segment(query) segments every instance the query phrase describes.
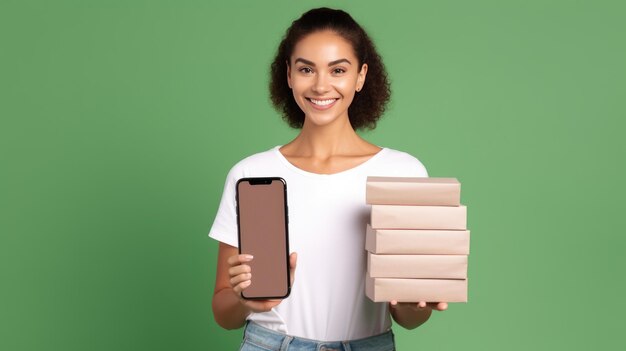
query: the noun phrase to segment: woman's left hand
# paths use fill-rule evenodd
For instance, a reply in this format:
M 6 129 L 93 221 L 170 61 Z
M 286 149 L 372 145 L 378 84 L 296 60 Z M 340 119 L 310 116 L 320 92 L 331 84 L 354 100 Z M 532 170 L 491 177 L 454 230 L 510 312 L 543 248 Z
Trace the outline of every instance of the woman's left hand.
M 389 302 L 391 308 L 396 309 L 409 309 L 415 311 L 423 311 L 428 309 L 432 310 L 443 311 L 448 308 L 448 304 L 445 302 L 428 303 L 423 301 L 415 303 L 408 303 L 402 302 L 398 303 L 395 299 Z

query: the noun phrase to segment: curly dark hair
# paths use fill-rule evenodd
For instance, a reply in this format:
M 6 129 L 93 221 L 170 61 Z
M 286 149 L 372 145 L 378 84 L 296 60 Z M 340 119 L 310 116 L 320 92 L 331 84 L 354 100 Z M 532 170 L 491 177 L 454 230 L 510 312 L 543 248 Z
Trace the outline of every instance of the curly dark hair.
M 391 91 L 387 73 L 381 58 L 371 40 L 363 28 L 345 11 L 327 8 L 316 8 L 305 13 L 288 28 L 271 65 L 271 74 L 269 87 L 271 100 L 276 110 L 282 114 L 284 120 L 293 128 L 303 128 L 305 115 L 296 102 L 287 81 L 287 64 L 290 64 L 290 59 L 297 42 L 307 35 L 324 30 L 331 30 L 351 43 L 359 63 L 360 68 L 365 62 L 368 66 L 366 82 L 360 92 L 356 92 L 354 99 L 348 110 L 349 119 L 354 130 L 363 129 L 374 129 L 378 120 L 384 112 L 391 95 Z

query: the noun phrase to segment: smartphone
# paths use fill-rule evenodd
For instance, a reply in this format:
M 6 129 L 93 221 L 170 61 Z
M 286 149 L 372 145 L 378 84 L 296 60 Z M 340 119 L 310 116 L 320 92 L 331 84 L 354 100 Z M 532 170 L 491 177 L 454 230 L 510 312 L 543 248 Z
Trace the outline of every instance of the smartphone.
M 239 254 L 251 254 L 254 258 L 250 263 L 252 276 L 251 283 L 241 294 L 244 299 L 279 299 L 287 297 L 290 293 L 288 223 L 287 185 L 284 179 L 279 177 L 262 177 L 260 178 L 242 178 L 237 181 L 236 190 Z

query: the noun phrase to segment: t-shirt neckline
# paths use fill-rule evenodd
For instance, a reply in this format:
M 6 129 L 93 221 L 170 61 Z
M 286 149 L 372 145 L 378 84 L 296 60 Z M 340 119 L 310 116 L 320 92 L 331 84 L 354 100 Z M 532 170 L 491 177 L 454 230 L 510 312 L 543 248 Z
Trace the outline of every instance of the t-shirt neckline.
M 323 174 L 311 172 L 302 169 L 296 166 L 289 161 L 279 150 L 283 145 L 276 145 L 272 150 L 284 165 L 288 168 L 296 172 L 307 176 L 314 177 L 324 178 L 335 177 L 354 172 L 366 167 L 378 158 L 383 154 L 387 152 L 387 148 L 378 146 L 382 149 L 365 161 L 353 167 L 339 172 L 328 174 Z

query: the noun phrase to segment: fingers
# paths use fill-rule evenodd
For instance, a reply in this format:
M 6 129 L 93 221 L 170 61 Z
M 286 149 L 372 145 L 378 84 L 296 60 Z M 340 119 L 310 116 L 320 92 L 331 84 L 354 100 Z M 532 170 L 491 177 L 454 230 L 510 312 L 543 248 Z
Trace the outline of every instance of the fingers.
M 440 302 L 436 303 L 428 303 L 427 305 L 434 310 L 440 311 L 444 311 L 447 310 L 448 306 L 449 305 L 445 302 Z
M 230 283 L 232 287 L 233 287 L 243 282 L 250 281 L 251 281 L 251 273 L 243 273 L 234 276 L 230 279 Z
M 421 309 L 416 303 L 400 302 L 396 300 L 392 300 L 388 303 L 392 309 L 409 309 L 413 311 L 416 311 Z
M 243 263 L 249 262 L 253 259 L 253 255 L 243 254 L 235 255 L 228 258 L 227 263 L 231 266 L 228 270 L 230 278 L 229 283 L 235 293 L 239 295 L 242 291 L 246 289 L 251 283 L 251 267 Z
M 227 259 L 227 263 L 232 267 L 243 263 L 250 262 L 253 258 L 253 256 L 248 254 L 238 254 L 240 255 L 235 255 L 230 257 Z
M 410 308 L 414 310 L 418 310 L 430 309 L 439 311 L 443 311 L 447 309 L 448 305 L 446 302 L 430 303 L 423 301 L 416 303 L 400 303 L 396 300 L 391 300 L 389 303 L 391 308 L 396 308 L 405 307 Z
M 228 273 L 231 278 L 237 275 L 238 275 L 251 272 L 251 267 L 248 265 L 244 264 L 240 264 L 240 265 L 235 266 L 228 269 Z
M 250 280 L 246 280 L 236 285 L 233 285 L 231 284 L 232 287 L 234 292 L 238 295 L 240 295 L 243 290 L 250 286 L 251 282 Z

